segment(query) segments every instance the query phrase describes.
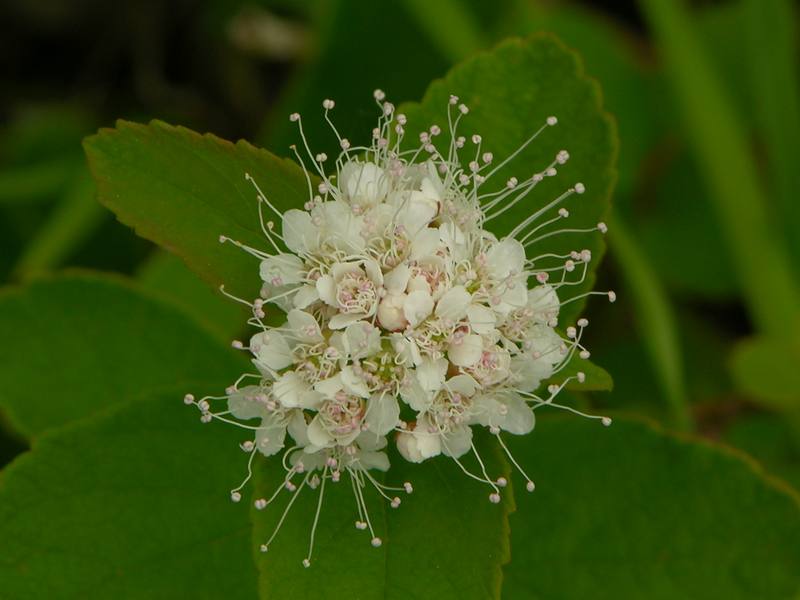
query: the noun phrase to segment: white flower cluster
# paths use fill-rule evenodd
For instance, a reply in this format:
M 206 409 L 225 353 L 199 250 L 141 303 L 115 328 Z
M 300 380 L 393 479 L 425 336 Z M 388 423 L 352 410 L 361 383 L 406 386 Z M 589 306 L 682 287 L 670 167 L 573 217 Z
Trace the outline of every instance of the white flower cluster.
M 534 429 L 534 408 L 549 404 L 569 380 L 585 378 L 580 372 L 539 392 L 542 382 L 555 375 L 575 354 L 589 358 L 580 341 L 585 319 L 559 333 L 559 307 L 584 295 L 561 300 L 561 291 L 583 282 L 592 253 L 578 249 L 563 256 L 542 250 L 529 259 L 525 251 L 554 235 L 607 229 L 602 223 L 591 229 L 553 229 L 552 225 L 570 214 L 562 205 L 569 196 L 585 192 L 579 182 L 548 204 L 528 214 L 509 234 L 499 239 L 487 229 L 491 221 L 523 200 L 544 178 L 553 177 L 570 156 L 561 150 L 549 165 L 521 182 L 513 177 L 495 191 L 483 192 L 485 183 L 557 119 L 551 117 L 512 155 L 497 165 L 491 153 L 481 151 L 481 136 L 471 136 L 475 156 L 464 166 L 460 155 L 469 144 L 456 130 L 468 108 L 452 95 L 448 109 L 449 135 L 438 145 L 441 128 L 435 125 L 421 135 L 419 147 L 401 151 L 407 118 L 375 91 L 381 114 L 369 147 L 354 147 L 339 135 L 328 116 L 334 101 L 324 100 L 325 117 L 336 134 L 342 150 L 331 173 L 325 170 L 327 155 L 310 153 L 298 114 L 289 117 L 297 123 L 313 169 L 305 170 L 310 194 L 304 208 L 279 212 L 250 176 L 262 207 L 279 217 L 279 229 L 260 212 L 267 251 L 235 243 L 260 260 L 261 298 L 247 304 L 254 311 L 251 323 L 259 329 L 247 345 L 234 341 L 234 346 L 251 352 L 257 373 L 246 374 L 220 398 L 185 399 L 199 408 L 205 422 L 215 419 L 241 424 L 255 435 L 241 446 L 250 456 L 282 454 L 287 475 L 273 497 L 255 499 L 256 508 L 263 509 L 284 489 L 298 494 L 300 487 L 320 488 L 320 506 L 327 481 L 338 482 L 343 473 L 351 478 L 359 516 L 355 526 L 370 530 L 373 546 L 381 545 L 369 519 L 363 489 L 369 483 L 395 508 L 401 503 L 394 491 L 412 491 L 410 482 L 393 489 L 368 472 L 388 470 L 387 444 L 392 440 L 403 458 L 416 464 L 442 454 L 455 460 L 466 474 L 491 486 L 490 500 L 497 503 L 506 480 L 489 477 L 472 440 L 474 426 L 486 427 L 508 453 L 500 432 L 522 435 Z M 278 327 L 265 324 L 268 303 L 278 307 L 286 319 Z M 471 451 L 481 471 L 473 474 L 459 459 Z M 227 400 L 226 410 L 212 412 L 210 400 Z M 248 477 L 231 495 L 238 502 Z M 529 492 L 534 483 L 525 475 Z

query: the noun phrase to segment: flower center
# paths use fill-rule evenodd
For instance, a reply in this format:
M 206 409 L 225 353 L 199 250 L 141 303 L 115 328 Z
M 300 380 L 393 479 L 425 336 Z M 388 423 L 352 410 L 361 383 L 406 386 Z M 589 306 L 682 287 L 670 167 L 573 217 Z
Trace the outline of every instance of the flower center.
M 333 398 L 325 401 L 319 409 L 319 413 L 322 418 L 324 427 L 333 434 L 339 436 L 347 435 L 360 428 L 365 411 L 365 401 L 361 398 L 339 390 Z
M 355 313 L 371 313 L 377 301 L 378 297 L 377 291 L 373 282 L 362 273 L 347 273 L 338 284 L 336 298 L 341 312 L 350 314 Z

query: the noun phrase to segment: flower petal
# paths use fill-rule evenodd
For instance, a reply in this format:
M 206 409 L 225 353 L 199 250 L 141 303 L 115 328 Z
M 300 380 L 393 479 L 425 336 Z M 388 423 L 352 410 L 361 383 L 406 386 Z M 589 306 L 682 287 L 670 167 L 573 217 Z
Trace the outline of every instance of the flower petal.
M 470 305 L 471 300 L 471 296 L 464 286 L 459 285 L 453 287 L 444 294 L 439 300 L 437 304 L 435 313 L 437 317 L 443 318 L 455 322 L 463 318 L 467 315 L 467 310 Z
M 482 339 L 479 335 L 473 334 L 467 334 L 456 344 L 450 344 L 448 351 L 448 356 L 450 360 L 454 365 L 462 367 L 468 367 L 472 366 L 478 362 L 482 355 L 483 347 Z
M 400 415 L 400 409 L 397 400 L 394 396 L 385 394 L 373 395 L 369 402 L 368 408 L 365 419 L 365 423 L 369 431 L 381 436 L 385 435 L 394 429 L 398 422 Z
M 433 309 L 434 303 L 432 297 L 427 293 L 423 291 L 416 291 L 409 294 L 406 298 L 404 305 L 404 313 L 406 318 L 411 326 L 415 327 L 430 315 Z

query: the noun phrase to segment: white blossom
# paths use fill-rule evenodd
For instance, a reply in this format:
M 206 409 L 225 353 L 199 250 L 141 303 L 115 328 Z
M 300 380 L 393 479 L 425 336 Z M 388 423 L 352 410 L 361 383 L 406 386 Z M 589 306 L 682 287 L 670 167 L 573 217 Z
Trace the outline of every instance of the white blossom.
M 232 345 L 249 353 L 257 372 L 245 374 L 221 396 L 185 400 L 199 408 L 204 423 L 215 419 L 240 425 L 253 436 L 241 444 L 250 457 L 282 453 L 286 476 L 276 492 L 300 493 L 303 487 L 318 489 L 320 507 L 326 486 L 350 478 L 359 516 L 355 527 L 369 530 L 372 546 L 382 544 L 369 517 L 363 489 L 371 486 L 395 508 L 401 503 L 395 492 L 412 492 L 411 483 L 393 489 L 369 473 L 390 469 L 386 448 L 391 439 L 403 459 L 417 464 L 443 454 L 456 462 L 465 473 L 491 487 L 490 500 L 498 503 L 505 479 L 490 477 L 473 441 L 473 428 L 486 427 L 533 490 L 533 483 L 510 454 L 501 434 L 525 435 L 535 427 L 534 410 L 547 405 L 580 412 L 553 401 L 569 381 L 584 382 L 585 375 L 558 376 L 569 361 L 589 357 L 580 339 L 587 322 L 559 323 L 562 305 L 598 291 L 571 297 L 568 290 L 585 280 L 592 252 L 578 248 L 565 255 L 549 251 L 546 240 L 558 235 L 607 229 L 603 223 L 589 229 L 557 229 L 557 221 L 570 216 L 563 203 L 586 188 L 578 182 L 553 201 L 531 203 L 507 235 L 491 233 L 493 219 L 521 203 L 543 178 L 554 177 L 569 157 L 564 150 L 529 175 L 497 183 L 493 154 L 482 149 L 482 136 L 471 135 L 475 159 L 461 158 L 470 144 L 456 130 L 468 109 L 453 95 L 448 106 L 448 136 L 434 123 L 420 135 L 416 149 L 405 140 L 407 121 L 379 90 L 374 94 L 381 114 L 369 148 L 358 148 L 339 136 L 341 151 L 332 170 L 325 170 L 327 155 L 311 155 L 300 163 L 314 165 L 305 172 L 310 196 L 304 206 L 279 212 L 251 175 L 245 175 L 257 190 L 264 243 L 260 249 L 233 242 L 258 259 L 262 294 L 254 301 L 238 299 L 252 308 L 250 324 L 259 328 L 247 345 L 237 341 Z M 558 121 L 552 116 L 522 145 L 521 150 Z M 238 501 L 252 470 L 230 496 Z M 275 496 L 255 500 L 256 509 L 266 508 Z M 299 125 L 304 149 L 308 149 L 299 114 L 290 118 Z M 211 410 L 213 400 L 227 400 L 226 410 Z M 325 119 L 336 103 L 324 100 Z M 473 453 L 478 469 L 467 466 L 468 455 Z M 279 325 L 274 317 L 282 311 L 286 316 Z M 312 540 L 319 516 L 318 509 L 312 525 Z M 302 564 L 310 566 L 312 548 Z

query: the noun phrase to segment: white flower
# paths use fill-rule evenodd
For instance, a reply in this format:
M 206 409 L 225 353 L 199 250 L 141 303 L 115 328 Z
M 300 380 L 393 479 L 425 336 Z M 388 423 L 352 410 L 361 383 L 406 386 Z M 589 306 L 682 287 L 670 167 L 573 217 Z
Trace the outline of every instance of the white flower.
M 185 400 L 201 410 L 201 420 L 245 421 L 252 438 L 241 445 L 253 461 L 255 454 L 282 454 L 286 476 L 280 487 L 297 493 L 304 487 L 319 490 L 321 507 L 325 487 L 349 476 L 360 517 L 355 527 L 370 530 L 372 545 L 381 545 L 369 519 L 363 488 L 370 484 L 395 508 L 401 502 L 395 491 L 411 492 L 411 483 L 392 489 L 370 475 L 369 470 L 388 470 L 387 438 L 394 441 L 402 459 L 417 463 L 443 454 L 458 462 L 460 469 L 491 487 L 490 501 L 499 502 L 503 480 L 490 476 L 473 440 L 473 427 L 485 427 L 510 457 L 501 435 L 530 433 L 534 426 L 534 409 L 541 406 L 560 407 L 553 399 L 569 381 L 585 379 L 584 373 L 558 378 L 566 360 L 589 357 L 581 342 L 585 319 L 556 332 L 561 305 L 576 298 L 564 296 L 586 278 L 591 252 L 577 249 L 565 255 L 547 248 L 543 240 L 584 230 L 552 226 L 570 213 L 558 204 L 585 188 L 577 183 L 555 201 L 541 202 L 518 212 L 521 221 L 502 239 L 490 231 L 493 219 L 518 203 L 545 177 L 553 177 L 569 158 L 564 150 L 536 173 L 496 183 L 493 155 L 482 148 L 480 135 L 471 136 L 472 150 L 455 129 L 468 110 L 454 95 L 449 102 L 449 135 L 440 141 L 441 128 L 434 124 L 420 134 L 420 147 L 409 149 L 404 141 L 406 120 L 378 89 L 374 95 L 382 113 L 367 151 L 338 137 L 341 153 L 326 172 L 326 154 L 309 155 L 315 173 L 308 173 L 309 196 L 304 206 L 279 213 L 251 176 L 261 206 L 273 212 L 280 227 L 260 217 L 265 240 L 263 249 L 237 244 L 258 259 L 262 297 L 252 302 L 252 324 L 259 329 L 247 346 L 236 340 L 233 347 L 249 351 L 258 373 L 247 373 L 226 391 L 227 411 L 211 410 L 212 397 Z M 287 313 L 285 322 L 275 327 L 267 324 L 269 304 Z M 476 456 L 479 472 L 460 460 L 469 452 Z M 230 496 L 237 502 L 250 475 Z M 530 491 L 534 485 L 514 460 Z M 325 99 L 326 119 L 336 103 Z M 264 509 L 270 501 L 260 497 L 254 507 Z M 476 157 L 462 165 L 459 155 Z M 312 522 L 312 540 L 320 510 Z M 310 566 L 310 552 L 302 564 Z
M 357 261 L 334 264 L 329 273 L 320 277 L 315 284 L 321 300 L 338 311 L 330 320 L 329 325 L 330 329 L 341 329 L 359 320 L 373 316 L 377 310 L 383 282 L 383 276 L 379 267 L 374 261 L 367 259 Z
M 350 204 L 359 206 L 362 211 L 364 207 L 372 207 L 385 198 L 390 188 L 389 183 L 389 177 L 385 170 L 371 162 L 360 162 L 356 160 L 348 161 L 342 168 L 339 177 L 339 185 L 343 196 Z

